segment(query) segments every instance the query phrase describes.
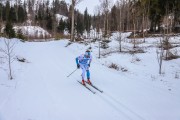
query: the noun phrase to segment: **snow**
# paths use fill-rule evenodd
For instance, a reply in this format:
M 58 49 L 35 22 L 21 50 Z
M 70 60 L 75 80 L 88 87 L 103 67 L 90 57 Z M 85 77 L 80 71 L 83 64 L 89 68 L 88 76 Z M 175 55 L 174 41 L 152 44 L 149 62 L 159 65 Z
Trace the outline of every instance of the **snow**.
M 68 40 L 53 41 L 45 42 L 21 42 L 17 39 L 12 39 L 16 44 L 13 52 L 18 56 L 25 58 L 28 62 L 23 63 L 16 60 L 12 63 L 14 80 L 8 80 L 7 62 L 5 58 L 0 58 L 0 120 L 80 120 L 180 120 L 180 88 L 180 78 L 175 78 L 175 74 L 180 75 L 180 59 L 176 59 L 169 61 L 163 61 L 163 75 L 158 75 L 158 63 L 156 57 L 156 51 L 159 38 L 147 38 L 145 43 L 139 44 L 138 46 L 143 48 L 145 53 L 132 54 L 115 52 L 101 57 L 101 59 L 98 59 L 98 42 L 92 43 L 88 45 L 74 43 L 66 47 Z M 76 69 L 75 58 L 91 46 L 92 50 L 93 61 L 90 69 L 91 73 L 91 82 L 104 91 L 104 93 L 100 93 L 97 91 L 94 95 L 77 82 L 77 80 L 81 80 L 81 70 L 78 70 L 69 77 L 67 77 L 72 71 Z M 101 49 L 102 54 L 110 51 L 114 51 L 118 50 L 118 41 L 115 40 L 117 34 L 114 34 L 109 44 L 109 48 L 105 50 Z M 127 37 L 130 33 L 122 33 L 124 40 L 122 44 L 124 51 L 132 48 L 132 45 Z M 125 68 L 129 71 L 126 72 L 120 71 L 108 68 L 111 63 L 115 63 L 120 67 Z M 170 40 L 174 42 L 179 41 L 179 37 L 175 37 Z M 3 38 L 0 38 L 0 48 L 3 48 Z M 175 48 L 179 55 L 180 47 Z M 4 54 L 0 52 L 0 57 Z M 141 61 L 136 61 L 138 57 Z
M 54 15 L 56 16 L 56 20 L 59 22 L 62 18 L 63 21 L 65 21 L 69 18 L 68 17 L 58 14 Z
M 22 33 L 22 34 L 26 36 L 33 37 L 40 37 L 44 38 L 46 36 L 51 37 L 51 34 L 47 31 L 46 30 L 39 26 L 34 26 L 28 25 L 30 26 L 16 26 L 12 28 L 16 31 L 16 34 L 20 29 Z M 3 33 L 4 29 L 4 27 L 3 27 L 0 32 Z
M 19 30 L 21 30 L 22 33 L 27 36 L 32 36 L 41 37 L 41 35 L 44 39 L 45 36 L 51 36 L 51 34 L 50 34 L 45 30 L 42 28 L 38 26 L 18 26 L 14 27 L 14 28 L 16 32 Z

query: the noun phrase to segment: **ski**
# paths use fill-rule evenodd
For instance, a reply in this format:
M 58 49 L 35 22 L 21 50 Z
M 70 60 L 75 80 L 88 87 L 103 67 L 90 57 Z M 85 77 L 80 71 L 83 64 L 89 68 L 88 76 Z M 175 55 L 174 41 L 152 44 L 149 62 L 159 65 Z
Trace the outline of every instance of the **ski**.
M 84 85 L 79 81 L 78 81 L 81 85 L 88 89 L 88 90 L 94 94 L 97 93 L 95 92 L 88 87 Z
M 93 83 L 90 84 L 86 81 L 85 81 L 87 84 L 91 86 L 95 89 L 102 93 L 104 92 L 97 87 L 92 84 Z

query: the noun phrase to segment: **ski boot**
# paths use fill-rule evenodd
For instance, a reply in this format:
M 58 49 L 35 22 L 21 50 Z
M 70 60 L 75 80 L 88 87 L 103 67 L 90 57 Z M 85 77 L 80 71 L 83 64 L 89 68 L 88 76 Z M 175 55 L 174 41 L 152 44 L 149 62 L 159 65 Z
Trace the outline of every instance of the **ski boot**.
M 92 84 L 89 78 L 87 81 L 87 83 L 91 85 Z
M 85 87 L 85 82 L 86 81 L 82 80 L 82 83 Z

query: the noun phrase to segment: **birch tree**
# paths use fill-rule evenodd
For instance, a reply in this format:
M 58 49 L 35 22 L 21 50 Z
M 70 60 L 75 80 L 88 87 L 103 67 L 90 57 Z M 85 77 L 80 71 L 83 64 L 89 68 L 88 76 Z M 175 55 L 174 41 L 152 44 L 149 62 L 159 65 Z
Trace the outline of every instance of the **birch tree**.
M 8 73 L 9 76 L 9 79 L 12 80 L 13 79 L 12 72 L 12 62 L 14 61 L 13 57 L 14 59 L 14 53 L 13 53 L 15 42 L 12 41 L 12 40 L 4 38 L 4 48 L 0 48 L 0 52 L 3 52 L 5 56 L 6 60 L 7 58 L 8 66 L 9 75 Z

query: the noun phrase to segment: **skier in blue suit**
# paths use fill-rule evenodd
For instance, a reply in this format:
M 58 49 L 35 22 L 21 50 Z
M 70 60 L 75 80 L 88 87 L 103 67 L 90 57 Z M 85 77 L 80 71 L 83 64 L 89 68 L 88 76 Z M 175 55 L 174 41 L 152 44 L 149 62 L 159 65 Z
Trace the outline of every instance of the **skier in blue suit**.
M 92 59 L 92 58 L 91 54 L 89 50 L 88 50 L 84 53 L 86 54 L 83 54 L 77 57 L 76 60 L 77 67 L 79 70 L 80 66 L 82 70 L 82 76 L 81 74 L 82 78 L 82 84 L 85 85 L 85 84 L 84 77 L 85 79 L 85 74 L 86 72 L 87 80 L 88 84 L 91 84 L 90 77 L 90 73 L 89 69 Z

